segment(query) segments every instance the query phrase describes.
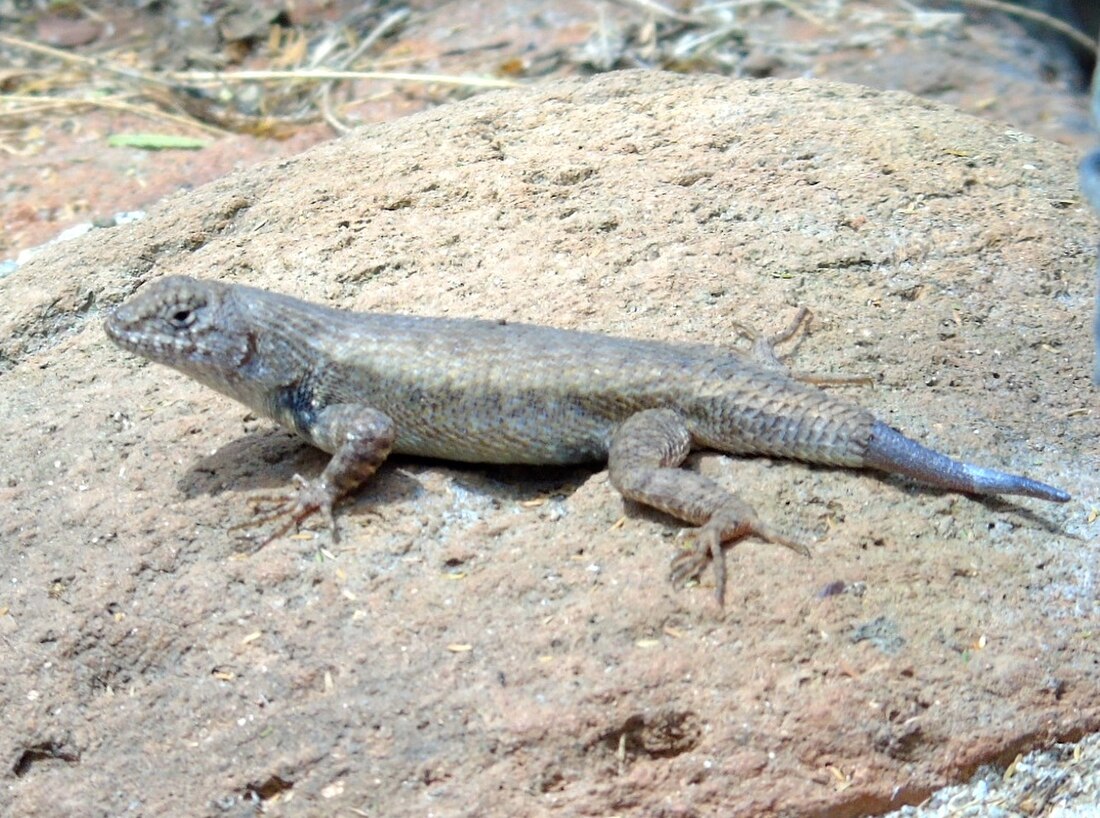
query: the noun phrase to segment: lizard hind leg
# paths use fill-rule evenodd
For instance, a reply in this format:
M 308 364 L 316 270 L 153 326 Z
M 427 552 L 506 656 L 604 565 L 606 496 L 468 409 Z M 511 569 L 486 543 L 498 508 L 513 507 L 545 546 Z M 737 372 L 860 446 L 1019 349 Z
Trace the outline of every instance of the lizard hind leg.
M 611 483 L 626 498 L 654 508 L 700 527 L 694 531 L 694 546 L 673 561 L 671 575 L 676 583 L 696 578 L 711 561 L 715 572 L 717 602 L 723 604 L 726 579 L 723 546 L 750 535 L 784 546 L 804 555 L 809 553 L 805 546 L 783 536 L 762 523 L 749 505 L 704 476 L 678 468 L 692 448 L 691 435 L 683 418 L 672 409 L 649 409 L 631 416 L 615 430 L 609 452 L 609 470 Z
M 759 364 L 768 369 L 778 370 L 799 381 L 816 385 L 869 385 L 873 383 L 873 378 L 864 375 L 844 376 L 822 375 L 815 373 L 793 370 L 784 362 L 776 351 L 776 347 L 789 341 L 801 333 L 806 333 L 814 315 L 809 308 L 804 306 L 799 308 L 787 326 L 778 332 L 770 335 L 762 335 L 741 323 L 734 324 L 738 334 L 752 342 L 751 357 Z

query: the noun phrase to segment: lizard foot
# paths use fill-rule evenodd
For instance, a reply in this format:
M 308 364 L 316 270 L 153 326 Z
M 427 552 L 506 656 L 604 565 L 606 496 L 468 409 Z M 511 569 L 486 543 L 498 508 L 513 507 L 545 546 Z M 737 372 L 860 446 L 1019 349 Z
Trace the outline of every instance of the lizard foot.
M 670 581 L 678 586 L 700 577 L 709 562 L 713 565 L 715 578 L 715 596 L 718 607 L 724 607 L 726 580 L 726 568 L 722 525 L 713 520 L 699 528 L 685 530 L 686 535 L 695 541 L 673 559 L 670 568 Z M 724 540 L 731 543 L 748 535 L 753 535 L 767 542 L 781 545 L 803 556 L 810 557 L 810 552 L 807 546 L 773 531 L 759 522 L 752 522 L 751 527 L 747 525 L 734 537 Z
M 787 370 L 786 366 L 781 360 L 776 350 L 777 346 L 790 340 L 800 332 L 805 332 L 812 319 L 812 312 L 804 306 L 799 308 L 792 320 L 784 329 L 777 333 L 769 335 L 762 335 L 745 324 L 737 322 L 733 325 L 739 335 L 752 343 L 752 357 L 759 363 L 771 369 Z
M 766 368 L 783 371 L 795 380 L 816 385 L 873 385 L 873 378 L 865 375 L 847 376 L 833 376 L 792 370 L 785 364 L 776 351 L 776 347 L 790 340 L 800 333 L 806 333 L 814 315 L 808 308 L 803 306 L 799 308 L 789 325 L 779 332 L 769 335 L 761 335 L 744 324 L 738 323 L 734 325 L 739 335 L 752 342 L 751 357 Z
M 320 480 L 309 481 L 296 473 L 293 478 L 299 490 L 277 494 L 256 496 L 252 498 L 254 515 L 251 519 L 231 527 L 230 531 L 259 527 L 271 521 L 286 517 L 285 521 L 255 546 L 257 551 L 294 528 L 299 527 L 304 520 L 316 513 L 322 516 L 325 525 L 331 532 L 334 543 L 339 541 L 338 532 L 333 513 L 333 497 L 327 482 Z

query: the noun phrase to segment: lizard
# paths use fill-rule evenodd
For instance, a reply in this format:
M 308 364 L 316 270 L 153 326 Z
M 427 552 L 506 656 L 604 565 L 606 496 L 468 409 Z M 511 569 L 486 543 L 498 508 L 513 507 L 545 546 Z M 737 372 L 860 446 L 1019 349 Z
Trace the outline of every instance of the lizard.
M 557 464 L 607 462 L 610 482 L 624 498 L 654 508 L 690 524 L 693 542 L 672 561 L 671 576 L 678 583 L 699 577 L 709 562 L 714 566 L 717 600 L 721 606 L 726 582 L 724 547 L 750 535 L 808 556 L 808 548 L 758 517 L 751 505 L 707 477 L 680 467 L 691 451 L 702 449 L 737 455 L 763 455 L 841 467 L 866 468 L 902 475 L 945 490 L 978 495 L 1019 495 L 1060 503 L 1071 500 L 1069 493 L 1036 480 L 954 460 L 903 435 L 854 402 L 790 374 L 776 358 L 773 345 L 794 335 L 805 311 L 786 332 L 758 340 L 753 357 L 721 346 L 634 339 L 520 323 L 345 311 L 238 284 L 171 275 L 148 283 L 106 318 L 105 331 L 118 346 L 179 371 L 271 419 L 332 456 L 319 476 L 309 481 L 296 474 L 297 490 L 280 494 L 259 522 L 286 518 L 265 544 L 318 513 L 335 537 L 334 505 L 364 484 L 392 452 L 474 463 Z

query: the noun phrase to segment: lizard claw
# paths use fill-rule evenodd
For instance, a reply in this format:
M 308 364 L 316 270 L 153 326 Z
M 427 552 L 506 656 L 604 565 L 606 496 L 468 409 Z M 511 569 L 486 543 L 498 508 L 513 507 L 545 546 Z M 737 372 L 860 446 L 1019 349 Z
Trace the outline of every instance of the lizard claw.
M 672 560 L 670 567 L 670 579 L 673 584 L 679 586 L 696 579 L 703 573 L 709 561 L 713 565 L 715 580 L 715 597 L 719 608 L 723 608 L 727 574 L 723 542 L 718 528 L 708 524 L 696 529 L 686 529 L 694 541 Z M 767 542 L 781 545 L 805 557 L 812 555 L 807 546 L 784 536 L 757 521 L 740 536 L 753 535 Z
M 694 533 L 694 540 L 673 559 L 670 566 L 670 580 L 674 586 L 681 586 L 700 577 L 709 562 L 714 566 L 716 589 L 716 600 L 720 608 L 724 606 L 724 592 L 726 581 L 725 557 L 721 541 L 715 532 L 711 531 L 709 537 L 705 529 L 696 529 Z
M 296 492 L 262 495 L 251 498 L 254 514 L 252 518 L 231 527 L 230 531 L 259 527 L 271 521 L 285 517 L 285 522 L 277 527 L 254 547 L 258 551 L 293 528 L 299 527 L 304 520 L 316 513 L 321 515 L 324 525 L 331 533 L 334 543 L 339 541 L 338 531 L 333 512 L 333 500 L 326 484 L 321 480 L 310 481 L 295 473 L 293 478 L 298 487 Z

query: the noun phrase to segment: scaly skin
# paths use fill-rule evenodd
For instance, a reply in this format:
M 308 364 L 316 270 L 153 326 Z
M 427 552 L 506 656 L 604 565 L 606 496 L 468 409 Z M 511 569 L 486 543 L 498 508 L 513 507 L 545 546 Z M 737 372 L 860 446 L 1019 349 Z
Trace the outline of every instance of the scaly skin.
M 946 489 L 981 494 L 1017 494 L 1057 502 L 1070 500 L 1068 493 L 1033 480 L 957 462 L 907 439 L 855 404 L 793 378 L 776 365 L 769 341 L 757 342 L 758 361 L 723 348 L 625 339 L 523 324 L 345 312 L 250 287 L 173 276 L 150 283 L 106 320 L 106 332 L 122 347 L 172 367 L 268 416 L 334 456 L 319 478 L 300 482 L 299 492 L 281 499 L 270 516 L 286 515 L 289 521 L 273 537 L 318 511 L 332 524 L 332 505 L 367 481 L 391 451 L 469 462 L 551 464 L 608 461 L 611 481 L 622 495 L 697 525 L 695 548 L 673 562 L 674 579 L 693 578 L 713 559 L 720 602 L 725 584 L 721 546 L 751 534 L 805 553 L 805 549 L 760 521 L 751 507 L 707 478 L 678 468 L 692 449 L 775 456 L 855 468 L 866 467 L 907 475 Z

